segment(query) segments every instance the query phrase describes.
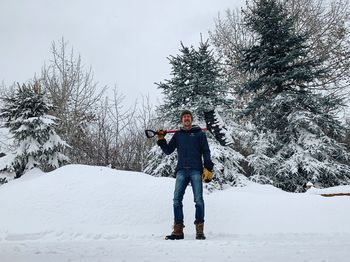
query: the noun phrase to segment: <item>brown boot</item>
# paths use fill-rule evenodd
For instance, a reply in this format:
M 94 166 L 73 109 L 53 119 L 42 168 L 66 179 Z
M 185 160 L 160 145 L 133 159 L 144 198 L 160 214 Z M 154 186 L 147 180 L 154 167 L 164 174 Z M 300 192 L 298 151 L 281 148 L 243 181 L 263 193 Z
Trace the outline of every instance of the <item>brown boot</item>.
M 173 228 L 173 232 L 169 235 L 164 238 L 167 240 L 175 240 L 184 239 L 184 237 L 183 228 L 186 227 L 182 224 L 174 224 Z
M 196 239 L 205 240 L 206 238 L 204 234 L 204 223 L 199 223 L 201 224 L 196 224 Z

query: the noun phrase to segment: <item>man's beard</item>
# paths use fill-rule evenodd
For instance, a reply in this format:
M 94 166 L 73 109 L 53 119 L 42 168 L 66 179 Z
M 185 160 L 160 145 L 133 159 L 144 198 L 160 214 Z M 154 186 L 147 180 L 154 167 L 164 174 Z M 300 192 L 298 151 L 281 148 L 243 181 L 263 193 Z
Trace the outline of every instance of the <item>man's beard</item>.
M 192 123 L 191 121 L 186 121 L 183 123 L 184 127 L 190 127 Z

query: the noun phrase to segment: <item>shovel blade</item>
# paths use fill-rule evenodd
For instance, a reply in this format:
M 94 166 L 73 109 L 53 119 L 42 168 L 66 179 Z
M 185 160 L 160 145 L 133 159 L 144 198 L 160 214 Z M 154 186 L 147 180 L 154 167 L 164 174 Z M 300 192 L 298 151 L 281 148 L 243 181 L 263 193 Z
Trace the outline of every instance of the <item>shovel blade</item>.
M 233 139 L 229 133 L 226 127 L 224 122 L 216 110 L 211 110 L 204 113 L 204 116 L 207 127 L 209 131 L 222 146 L 226 146 L 230 145 L 234 143 Z

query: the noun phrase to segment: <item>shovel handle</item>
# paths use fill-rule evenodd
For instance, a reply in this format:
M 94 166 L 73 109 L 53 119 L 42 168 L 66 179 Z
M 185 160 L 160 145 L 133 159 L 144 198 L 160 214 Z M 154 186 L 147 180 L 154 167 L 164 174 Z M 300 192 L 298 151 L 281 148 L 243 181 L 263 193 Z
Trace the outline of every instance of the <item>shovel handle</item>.
M 147 138 L 151 138 L 157 135 L 158 133 L 157 131 L 151 130 L 145 130 L 145 133 Z M 164 130 L 166 134 L 167 133 L 174 133 L 180 130 L 176 129 L 170 129 L 168 130 Z M 206 131 L 209 129 L 205 128 L 201 128 L 202 131 Z

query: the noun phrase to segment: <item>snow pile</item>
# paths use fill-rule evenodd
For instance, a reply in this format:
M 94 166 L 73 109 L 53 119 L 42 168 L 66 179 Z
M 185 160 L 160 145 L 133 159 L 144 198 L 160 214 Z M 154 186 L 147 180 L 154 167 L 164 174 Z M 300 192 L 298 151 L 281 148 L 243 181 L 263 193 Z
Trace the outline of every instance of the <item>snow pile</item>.
M 21 178 L 0 187 L 0 206 L 4 212 L 0 218 L 0 239 L 28 238 L 33 239 L 49 236 L 55 238 L 78 237 L 82 235 L 87 238 L 102 235 L 109 237 L 116 237 L 120 232 L 133 234 L 135 230 L 128 232 L 127 227 L 134 228 L 145 225 L 162 223 L 164 218 L 160 213 L 171 198 L 169 188 L 172 184 L 170 179 L 161 179 L 163 183 L 157 183 L 153 177 L 140 173 L 113 170 L 108 168 L 72 165 L 66 166 L 46 174 L 37 169 L 29 172 Z M 165 191 L 169 191 L 168 196 Z
M 350 196 L 350 185 L 346 185 L 342 186 L 330 187 L 328 188 L 320 189 L 313 187 L 310 188 L 307 192 L 307 193 L 321 195 L 330 195 L 345 194 L 349 194 Z
M 32 170 L 21 178 L 0 186 L 0 206 L 2 211 L 0 218 L 0 241 L 27 240 L 37 240 L 41 239 L 54 241 L 59 240 L 112 239 L 153 237 L 160 239 L 170 232 L 173 219 L 172 208 L 172 197 L 175 180 L 171 178 L 153 177 L 142 173 L 116 170 L 104 167 L 69 165 L 46 174 L 37 169 Z M 286 193 L 269 185 L 261 185 L 252 183 L 245 187 L 228 189 L 205 194 L 206 210 L 206 231 L 208 239 L 220 236 L 233 236 L 237 234 L 244 234 L 319 233 L 350 233 L 350 202 L 348 198 L 326 198 L 311 194 Z M 191 189 L 187 188 L 184 200 L 185 224 L 185 235 L 194 238 L 194 206 Z

